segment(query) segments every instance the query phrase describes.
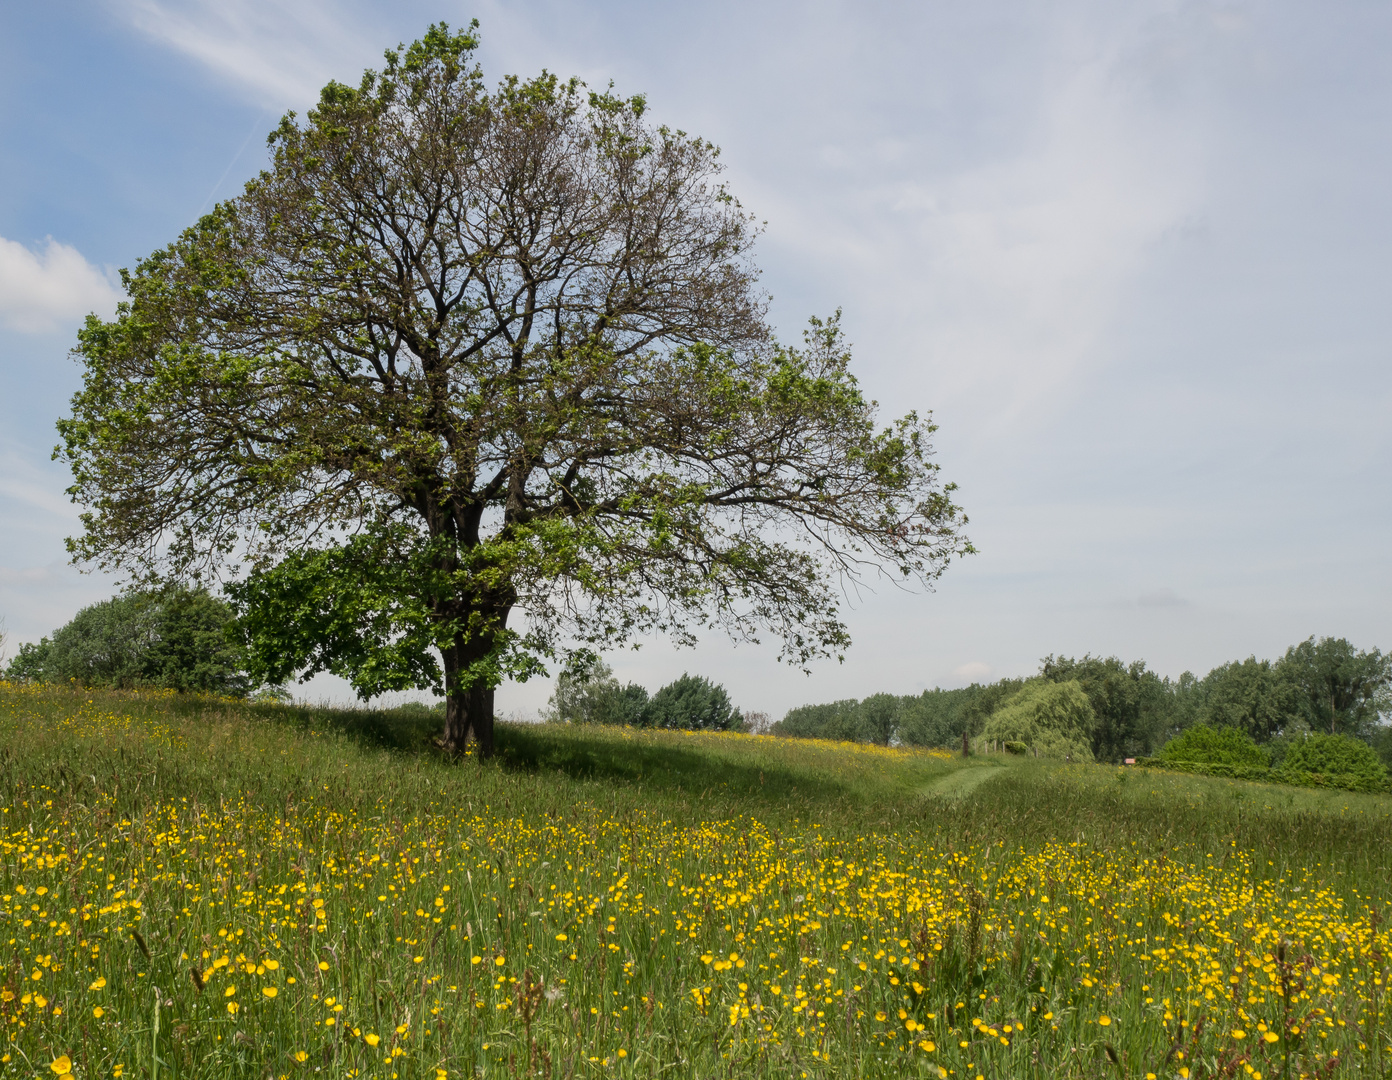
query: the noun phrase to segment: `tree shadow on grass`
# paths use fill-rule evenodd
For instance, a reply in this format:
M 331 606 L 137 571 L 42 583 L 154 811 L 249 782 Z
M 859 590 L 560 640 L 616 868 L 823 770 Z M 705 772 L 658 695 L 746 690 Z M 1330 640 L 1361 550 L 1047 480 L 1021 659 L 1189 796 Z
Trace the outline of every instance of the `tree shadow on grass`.
M 244 707 L 247 715 L 306 730 L 331 730 L 363 746 L 407 753 L 429 752 L 444 726 L 442 714 L 424 706 L 408 705 L 392 709 L 313 706 L 249 702 Z
M 495 730 L 497 757 L 503 768 L 530 773 L 554 771 L 575 779 L 632 786 L 699 797 L 722 794 L 781 803 L 854 798 L 855 791 L 824 773 L 811 774 L 770 760 L 739 762 L 726 755 L 637 740 L 629 741 L 603 736 L 589 739 L 569 728 L 558 731 L 541 725 L 498 724 Z
M 758 754 L 757 740 L 751 740 L 749 761 L 738 760 L 745 756 L 703 747 L 684 747 L 639 739 L 625 740 L 613 729 L 595 730 L 560 726 L 499 722 L 495 726 L 496 764 L 507 771 L 531 774 L 557 773 L 576 780 L 698 797 L 726 796 L 783 805 L 819 805 L 842 799 L 862 801 L 867 795 L 825 770 L 812 770 L 781 762 L 769 754 Z M 447 760 L 436 744 L 444 719 L 438 711 L 412 704 L 394 709 L 347 708 L 248 702 L 244 707 L 248 715 L 308 731 L 332 731 L 364 747 Z M 469 762 L 459 761 L 458 768 L 471 767 Z

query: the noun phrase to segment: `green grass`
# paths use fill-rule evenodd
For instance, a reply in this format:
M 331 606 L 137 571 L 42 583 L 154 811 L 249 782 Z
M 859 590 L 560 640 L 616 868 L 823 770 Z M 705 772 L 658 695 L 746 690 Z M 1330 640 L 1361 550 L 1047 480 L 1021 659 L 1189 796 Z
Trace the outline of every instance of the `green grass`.
M 431 717 L 0 686 L 0 936 L 15 958 L 0 974 L 1 1076 L 51 1076 L 50 1063 L 67 1056 L 75 1076 L 524 1076 L 1006 1076 L 1327 1074 L 1332 1067 L 1385 1075 L 1384 993 L 1392 798 L 1136 770 L 734 736 L 502 724 L 497 761 L 450 761 L 431 748 Z

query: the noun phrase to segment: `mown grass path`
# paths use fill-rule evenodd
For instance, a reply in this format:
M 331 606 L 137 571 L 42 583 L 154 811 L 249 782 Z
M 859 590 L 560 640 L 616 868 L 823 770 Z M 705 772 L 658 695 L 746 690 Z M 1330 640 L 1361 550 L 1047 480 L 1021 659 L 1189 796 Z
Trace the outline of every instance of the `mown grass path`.
M 930 781 L 919 790 L 925 794 L 948 799 L 960 799 L 970 794 L 983 784 L 1002 775 L 1003 771 L 1001 764 L 993 763 L 971 766 L 965 765 Z

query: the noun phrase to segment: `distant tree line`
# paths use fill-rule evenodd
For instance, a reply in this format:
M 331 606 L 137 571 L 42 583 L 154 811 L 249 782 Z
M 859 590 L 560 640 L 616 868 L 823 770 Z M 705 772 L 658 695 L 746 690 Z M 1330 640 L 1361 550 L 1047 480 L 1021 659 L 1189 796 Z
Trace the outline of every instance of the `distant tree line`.
M 1279 754 L 1287 742 L 1312 732 L 1355 737 L 1392 759 L 1392 730 L 1380 720 L 1392 710 L 1392 658 L 1377 650 L 1361 651 L 1342 638 L 1310 638 L 1292 647 L 1277 661 L 1250 658 L 1221 665 L 1201 678 L 1187 672 L 1175 680 L 1156 674 L 1142 661 L 1126 662 L 1118 658 L 1046 656 L 1037 675 L 907 696 L 885 695 L 792 708 L 772 729 L 774 734 L 929 747 L 959 747 L 963 739 L 1029 743 L 1027 736 L 1077 742 L 1056 756 L 1084 756 L 1107 763 L 1150 755 L 1194 725 L 1235 728 Z
M 130 591 L 82 609 L 68 624 L 36 643 L 23 644 L 4 670 L 5 679 L 127 689 L 150 687 L 242 697 L 257 688 L 247 669 L 245 651 L 229 633 L 234 617 L 230 607 L 201 587 L 172 586 Z
M 689 673 L 651 694 L 637 683 L 621 684 L 597 654 L 581 649 L 561 673 L 544 718 L 559 722 L 693 730 L 740 731 L 896 745 L 957 748 L 966 742 L 1067 759 L 1111 762 L 1154 756 L 1179 736 L 1196 728 L 1229 730 L 1263 750 L 1246 763 L 1214 758 L 1220 766 L 1281 769 L 1288 753 L 1312 734 L 1347 737 L 1368 745 L 1392 765 L 1392 727 L 1382 721 L 1392 712 L 1392 655 L 1357 649 L 1345 639 L 1310 637 L 1274 661 L 1249 658 L 1216 667 L 1201 679 L 1188 671 L 1175 680 L 1160 676 L 1141 662 L 1115 658 L 1046 656 L 1036 676 L 905 696 L 884 694 L 792 708 L 779 722 L 735 708 L 723 686 Z M 6 679 L 128 689 L 146 686 L 243 697 L 259 689 L 233 609 L 204 588 L 170 585 L 125 593 L 82 609 L 72 621 L 39 642 L 23 645 L 3 671 Z M 1198 732 L 1192 747 L 1180 742 L 1162 760 L 1182 761 L 1196 746 L 1218 754 Z

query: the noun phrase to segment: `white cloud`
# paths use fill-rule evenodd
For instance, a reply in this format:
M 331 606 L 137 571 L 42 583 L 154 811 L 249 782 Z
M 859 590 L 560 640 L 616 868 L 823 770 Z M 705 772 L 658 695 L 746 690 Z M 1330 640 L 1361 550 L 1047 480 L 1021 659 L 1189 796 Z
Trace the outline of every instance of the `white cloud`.
M 952 672 L 955 677 L 963 680 L 982 681 L 989 679 L 993 672 L 991 665 L 981 661 L 972 661 L 956 667 Z
M 345 5 L 313 0 L 300 0 L 292 5 L 244 0 L 117 0 L 117 9 L 140 32 L 202 64 L 220 76 L 244 87 L 261 106 L 302 110 L 317 101 L 320 88 L 331 78 L 356 82 L 355 66 L 374 65 L 390 36 L 367 34 Z
M 29 510 L 49 515 L 65 524 L 76 523 L 78 511 L 60 489 L 56 490 L 50 485 L 12 475 L 6 475 L 14 467 L 12 462 L 7 460 L 0 463 L 0 499 L 13 500 Z
M 733 162 L 742 198 L 770 222 L 767 242 L 783 280 L 769 279 L 785 317 L 789 291 L 803 290 L 788 326 L 795 331 L 803 303 L 819 310 L 843 304 L 867 389 L 882 401 L 934 408 L 959 450 L 1001 448 L 1018 460 L 1021 439 L 1035 440 L 1066 399 L 1087 391 L 1083 380 L 1119 360 L 1115 342 L 1155 264 L 1210 211 L 1214 128 L 1197 69 L 1211 42 L 1229 31 L 1164 15 L 1170 4 L 1147 3 L 1103 19 L 1069 4 L 1053 6 L 1038 46 L 988 85 L 977 71 L 947 55 L 923 60 L 922 88 L 906 84 L 891 106 L 884 91 L 854 99 L 856 122 L 836 122 L 836 102 L 824 102 L 826 119 L 797 128 L 819 147 L 803 153 L 789 139 L 761 163 L 753 140 Z M 927 22 L 907 32 L 932 42 Z M 952 114 L 982 119 L 980 129 Z
M 819 260 L 855 265 L 861 272 L 842 276 L 875 284 L 855 305 L 863 312 L 879 307 L 897 354 L 918 362 L 896 367 L 897 380 L 916 375 L 933 387 L 933 398 L 990 402 L 991 421 L 979 434 L 992 440 L 1027 412 L 1048 414 L 1041 401 L 1081 371 L 1103 361 L 1100 347 L 1158 240 L 1200 211 L 1203 193 L 1202 148 L 1185 117 L 1154 105 L 1118 79 L 1114 57 L 1100 58 L 1042 92 L 1031 133 L 1008 152 L 990 160 L 915 178 L 904 171 L 888 182 L 867 181 L 856 194 L 857 209 L 814 221 L 806 207 L 783 203 L 773 213 L 777 238 Z M 872 157 L 851 147 L 847 157 Z
M 16 241 L 0 237 L 0 320 L 6 327 L 24 333 L 44 333 L 53 331 L 92 312 L 109 316 L 121 295 L 110 270 L 102 270 L 88 262 L 77 249 L 48 237 L 42 250 L 35 251 Z

